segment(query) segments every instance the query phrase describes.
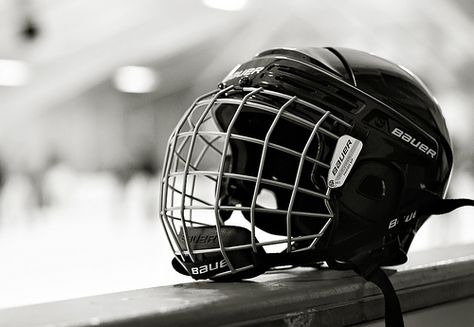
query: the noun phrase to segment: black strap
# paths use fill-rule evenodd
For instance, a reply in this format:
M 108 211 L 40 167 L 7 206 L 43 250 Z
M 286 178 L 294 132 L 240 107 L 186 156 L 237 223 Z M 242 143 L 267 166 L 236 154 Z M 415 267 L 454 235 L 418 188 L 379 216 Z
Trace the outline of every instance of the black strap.
M 348 261 L 354 266 L 354 270 L 368 281 L 377 285 L 384 295 L 385 307 L 385 323 L 387 327 L 404 327 L 404 322 L 399 300 L 391 282 L 384 270 L 381 269 L 377 262 L 378 262 L 376 251 L 359 254 Z M 436 195 L 426 191 L 419 204 L 418 210 L 421 215 L 444 214 L 464 206 L 474 206 L 474 200 L 470 199 L 443 199 Z
M 381 254 L 377 252 L 365 252 L 357 255 L 350 260 L 350 262 L 353 266 L 355 272 L 356 272 L 368 281 L 377 285 L 384 295 L 385 309 L 385 323 L 386 327 L 404 327 L 404 322 L 399 300 L 391 282 L 384 270 L 382 270 L 378 264 L 376 257 Z
M 417 203 L 416 203 L 418 215 L 438 215 L 447 213 L 464 206 L 474 206 L 474 200 L 472 199 L 461 198 L 457 199 L 444 199 L 437 194 L 433 193 L 426 188 L 416 195 Z
M 404 322 L 399 300 L 397 295 L 390 280 L 384 270 L 379 267 L 375 267 L 372 272 L 365 276 L 363 276 L 366 280 L 371 282 L 378 286 L 382 292 L 384 296 L 385 306 L 385 323 L 386 327 L 404 327 Z
M 462 199 L 441 199 L 437 197 L 433 197 L 419 210 L 421 214 L 425 214 L 429 215 L 434 214 L 436 215 L 443 214 L 450 212 L 460 207 L 467 206 L 474 206 L 474 200 L 470 199 L 460 198 Z

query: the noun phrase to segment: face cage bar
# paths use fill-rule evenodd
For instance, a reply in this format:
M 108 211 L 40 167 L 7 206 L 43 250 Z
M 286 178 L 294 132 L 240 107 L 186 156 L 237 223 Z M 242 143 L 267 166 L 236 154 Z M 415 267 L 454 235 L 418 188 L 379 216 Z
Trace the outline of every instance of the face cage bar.
M 320 126 L 325 120 L 330 119 L 349 129 L 353 126 L 318 106 L 293 96 L 260 88 L 247 87 L 240 90 L 247 93 L 241 100 L 220 97 L 235 89 L 234 85 L 220 90 L 214 90 L 196 99 L 179 122 L 169 139 L 166 151 L 161 183 L 160 215 L 164 230 L 177 261 L 183 264 L 186 255 L 195 263 L 195 254 L 221 253 L 230 271 L 217 274 L 216 277 L 235 273 L 254 268 L 252 265 L 238 268 L 234 268 L 226 252 L 251 248 L 256 253 L 258 247 L 286 243 L 288 253 L 292 251 L 291 242 L 314 239 L 310 245 L 292 252 L 311 249 L 322 236 L 334 218 L 334 214 L 329 202 L 331 190 L 327 186 L 324 194 L 299 187 L 304 161 L 329 169 L 330 163 L 325 163 L 307 156 L 310 145 L 318 132 L 336 141 L 341 137 Z M 263 147 L 257 176 L 223 172 L 230 139 L 235 139 L 262 145 Z M 219 210 L 250 211 L 251 244 L 224 247 L 221 230 L 223 223 L 220 219 Z M 294 185 L 262 178 L 263 168 L 268 147 L 300 158 Z M 208 210 L 214 212 L 219 248 L 191 249 L 186 223 L 207 226 L 214 226 L 192 220 L 192 210 Z M 255 138 L 232 133 L 232 128 L 244 106 L 275 114 L 275 117 L 263 141 Z M 278 121 L 282 117 L 299 125 L 312 129 L 302 153 L 270 142 L 270 137 Z M 219 206 L 219 198 L 223 178 L 235 178 L 256 183 L 250 207 L 234 206 Z M 257 243 L 255 235 L 255 212 L 262 212 L 286 215 L 287 234 L 285 239 Z M 262 208 L 256 205 L 260 184 L 270 185 L 292 190 L 290 201 L 287 210 Z M 207 115 L 215 104 L 233 104 L 238 106 L 225 132 L 199 131 L 201 125 L 212 117 Z M 296 215 L 328 219 L 317 234 L 291 237 L 291 215 Z M 297 191 L 323 200 L 328 214 L 292 211 Z M 215 203 L 210 203 L 194 196 L 196 176 L 203 176 L 213 181 L 216 185 L 215 196 Z M 322 116 L 316 124 L 303 118 L 284 111 L 294 102 L 316 112 Z M 209 148 L 221 155 L 218 171 L 202 171 L 197 168 Z M 258 93 L 286 100 L 285 104 L 279 109 L 249 100 Z M 191 162 L 194 146 L 198 137 L 206 144 L 192 165 Z M 180 221 L 184 238 L 185 249 L 180 245 L 175 221 Z M 193 124 L 191 117 L 195 108 L 206 106 L 197 122 Z M 171 191 L 170 203 L 175 204 L 174 193 L 181 195 L 180 205 L 167 206 L 168 191 Z M 224 138 L 223 149 L 219 150 L 212 144 L 220 138 Z M 187 191 L 187 176 L 193 176 L 190 195 Z M 181 157 L 181 152 L 190 140 L 186 158 Z M 183 177 L 181 190 L 176 186 L 177 176 Z M 184 171 L 176 171 L 180 162 L 184 164 Z M 181 132 L 181 128 L 187 123 L 190 131 Z M 186 210 L 191 214 L 189 220 L 185 216 Z M 190 199 L 191 205 L 185 205 L 186 198 Z M 174 215 L 175 210 L 180 212 L 179 218 Z M 203 136 L 214 137 L 210 141 Z M 184 139 L 178 147 L 178 140 Z M 193 204 L 198 201 L 199 205 Z

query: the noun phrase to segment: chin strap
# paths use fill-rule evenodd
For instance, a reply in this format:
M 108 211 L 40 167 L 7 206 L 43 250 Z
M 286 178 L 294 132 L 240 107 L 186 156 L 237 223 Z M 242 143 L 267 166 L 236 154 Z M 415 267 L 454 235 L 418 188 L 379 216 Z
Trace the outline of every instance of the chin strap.
M 377 264 L 373 263 L 372 256 L 369 252 L 364 254 L 358 255 L 351 259 L 350 262 L 353 266 L 355 272 L 356 272 L 368 281 L 374 283 L 383 293 L 385 305 L 385 327 L 404 327 L 404 322 L 399 300 L 394 288 L 385 271 Z
M 394 288 L 392 284 L 385 271 L 379 267 L 375 267 L 368 275 L 362 275 L 366 280 L 371 282 L 378 286 L 382 292 L 384 296 L 385 308 L 385 323 L 386 327 L 404 327 L 404 322 L 399 300 Z
M 353 265 L 354 270 L 368 281 L 377 285 L 384 295 L 385 307 L 385 321 L 386 327 L 404 327 L 403 317 L 398 297 L 392 284 L 385 271 L 381 269 L 379 265 L 375 263 L 377 260 L 372 252 L 366 252 L 352 258 L 349 262 Z M 460 199 L 443 199 L 431 193 L 425 192 L 425 198 L 420 202 L 419 212 L 423 215 L 437 215 L 447 213 L 464 206 L 474 206 L 474 200 L 462 198 Z
M 463 198 L 453 199 L 444 199 L 438 195 L 431 192 L 425 189 L 419 194 L 418 201 L 418 208 L 417 210 L 420 215 L 436 215 L 445 214 L 464 206 L 474 206 L 474 199 Z
M 437 197 L 432 196 L 430 200 L 419 210 L 420 214 L 432 215 L 433 214 L 437 215 L 442 214 L 448 213 L 458 208 L 465 206 L 474 206 L 474 200 L 470 199 L 460 198 L 462 199 L 441 199 Z

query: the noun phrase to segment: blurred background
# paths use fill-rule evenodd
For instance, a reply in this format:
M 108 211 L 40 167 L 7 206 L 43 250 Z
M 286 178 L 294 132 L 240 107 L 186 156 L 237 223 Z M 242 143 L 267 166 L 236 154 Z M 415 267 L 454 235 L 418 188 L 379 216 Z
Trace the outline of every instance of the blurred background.
M 354 1 L 332 0 L 307 1 L 299 0 L 172 0 L 0 0 L 0 308 L 190 281 L 172 270 L 170 250 L 157 215 L 160 171 L 168 136 L 179 118 L 195 97 L 214 88 L 231 68 L 262 50 L 271 47 L 342 46 L 368 51 L 405 66 L 422 78 L 441 103 L 455 147 L 455 168 L 448 196 L 474 198 L 474 148 L 471 141 L 474 136 L 474 3 L 470 0 L 366 0 Z M 449 215 L 434 217 L 420 230 L 412 247 L 416 251 L 474 241 L 474 208 L 463 208 Z

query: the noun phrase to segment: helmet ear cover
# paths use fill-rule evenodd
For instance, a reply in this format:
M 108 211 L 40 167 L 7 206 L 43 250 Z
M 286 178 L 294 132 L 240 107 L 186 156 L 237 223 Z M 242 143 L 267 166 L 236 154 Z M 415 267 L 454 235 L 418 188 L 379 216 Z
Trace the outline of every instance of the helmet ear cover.
M 363 221 L 386 227 L 386 222 L 383 220 L 390 216 L 397 210 L 400 200 L 401 190 L 403 189 L 404 177 L 402 173 L 394 164 L 382 159 L 362 159 L 354 168 L 350 177 L 340 192 L 336 192 L 336 196 L 338 204 L 344 211 L 350 211 L 354 216 L 358 217 Z
M 331 237 L 329 246 L 339 249 L 335 254 L 335 258 L 343 262 L 348 260 L 359 252 L 371 249 L 383 249 L 383 254 L 377 255 L 382 264 L 398 264 L 406 261 L 406 253 L 401 249 L 400 242 L 396 236 L 391 237 L 387 233 L 390 220 L 393 215 L 398 209 L 401 197 L 401 192 L 404 186 L 404 176 L 402 171 L 394 164 L 384 159 L 362 159 L 355 166 L 344 186 L 340 189 L 336 189 L 332 194 L 332 202 L 338 213 L 334 228 Z M 334 263 L 334 267 L 344 267 Z

